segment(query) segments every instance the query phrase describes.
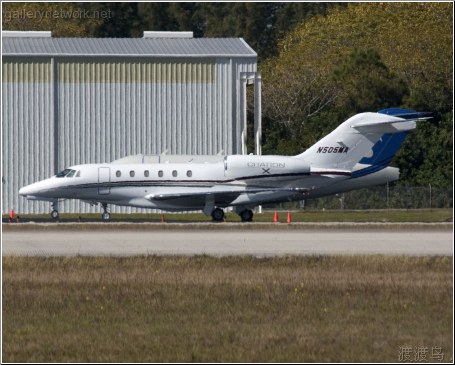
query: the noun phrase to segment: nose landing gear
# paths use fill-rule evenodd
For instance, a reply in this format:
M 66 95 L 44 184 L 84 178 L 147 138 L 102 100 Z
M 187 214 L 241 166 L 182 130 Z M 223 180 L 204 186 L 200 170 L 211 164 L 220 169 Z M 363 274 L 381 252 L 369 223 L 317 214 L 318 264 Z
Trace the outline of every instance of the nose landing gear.
M 55 201 L 51 203 L 52 210 L 50 214 L 52 221 L 58 221 L 59 217 L 58 206 L 58 201 Z M 103 210 L 102 216 L 101 216 L 103 221 L 106 222 L 110 221 L 110 213 L 108 210 L 107 203 L 101 203 Z
M 52 210 L 50 215 L 51 215 L 52 222 L 53 221 L 57 221 L 59 217 L 58 206 L 58 201 L 53 201 L 51 204 Z
M 104 222 L 108 222 L 110 219 L 110 214 L 107 207 L 107 203 L 101 203 L 101 204 L 103 208 L 102 218 Z
M 59 213 L 58 211 L 54 209 L 54 210 L 51 211 L 51 218 L 53 221 L 57 221 L 59 217 Z

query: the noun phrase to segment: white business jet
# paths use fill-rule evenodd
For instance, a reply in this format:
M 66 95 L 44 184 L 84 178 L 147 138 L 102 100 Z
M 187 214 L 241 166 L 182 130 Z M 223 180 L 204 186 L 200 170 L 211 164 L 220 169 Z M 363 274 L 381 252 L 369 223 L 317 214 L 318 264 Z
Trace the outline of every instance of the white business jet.
M 416 121 L 429 119 L 429 113 L 421 113 L 410 110 L 393 108 L 374 112 L 360 113 L 348 119 L 329 134 L 304 152 L 296 156 L 263 155 L 191 156 L 143 155 L 129 156 L 109 163 L 76 165 L 69 167 L 52 177 L 21 188 L 19 194 L 31 200 L 43 200 L 52 202 L 51 218 L 58 219 L 57 203 L 65 199 L 79 199 L 92 204 L 100 203 L 103 208 L 102 220 L 109 220 L 108 204 L 158 209 L 168 211 L 202 210 L 206 215 L 211 215 L 214 221 L 224 221 L 224 208 L 231 206 L 243 221 L 251 221 L 253 217 L 253 208 L 258 205 L 288 201 L 295 201 L 335 194 L 347 191 L 381 184 L 398 179 L 400 170 L 388 165 L 409 131 L 416 127 Z

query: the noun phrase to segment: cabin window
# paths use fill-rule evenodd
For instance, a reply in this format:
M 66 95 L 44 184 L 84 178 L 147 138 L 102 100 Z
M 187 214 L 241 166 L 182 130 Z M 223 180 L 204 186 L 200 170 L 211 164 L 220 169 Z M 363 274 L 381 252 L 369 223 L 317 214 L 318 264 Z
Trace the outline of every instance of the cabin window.
M 116 177 L 121 177 L 121 172 L 122 171 L 118 170 L 116 172 Z
M 163 172 L 164 171 L 160 170 L 159 169 L 158 174 L 159 177 L 163 177 Z
M 192 177 L 192 171 L 190 170 L 188 170 L 186 174 L 187 174 L 187 177 Z
M 177 170 L 173 170 L 172 172 L 172 176 L 175 177 L 179 176 L 178 175 Z
M 144 172 L 144 176 L 147 177 L 149 177 L 149 170 L 145 170 Z
M 135 171 L 133 170 L 131 170 L 129 174 L 131 176 L 129 177 L 134 177 L 135 175 Z

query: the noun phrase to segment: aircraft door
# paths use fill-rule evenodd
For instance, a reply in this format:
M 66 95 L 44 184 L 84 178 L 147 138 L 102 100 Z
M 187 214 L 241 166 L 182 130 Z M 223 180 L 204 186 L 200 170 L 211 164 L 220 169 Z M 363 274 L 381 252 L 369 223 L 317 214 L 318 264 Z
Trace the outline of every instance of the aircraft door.
M 108 186 L 110 181 L 110 168 L 108 167 L 100 167 L 98 170 L 98 181 L 99 185 L 98 189 L 99 195 L 105 195 L 110 194 L 110 187 Z

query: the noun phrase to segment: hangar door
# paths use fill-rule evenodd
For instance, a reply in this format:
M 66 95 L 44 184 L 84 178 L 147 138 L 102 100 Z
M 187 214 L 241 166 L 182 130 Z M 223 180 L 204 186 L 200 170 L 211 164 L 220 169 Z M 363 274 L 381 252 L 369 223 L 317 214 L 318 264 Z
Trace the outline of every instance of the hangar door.
M 100 167 L 98 170 L 98 181 L 99 185 L 98 189 L 99 195 L 106 195 L 110 193 L 110 189 L 109 185 L 110 179 L 110 168 L 108 167 Z

